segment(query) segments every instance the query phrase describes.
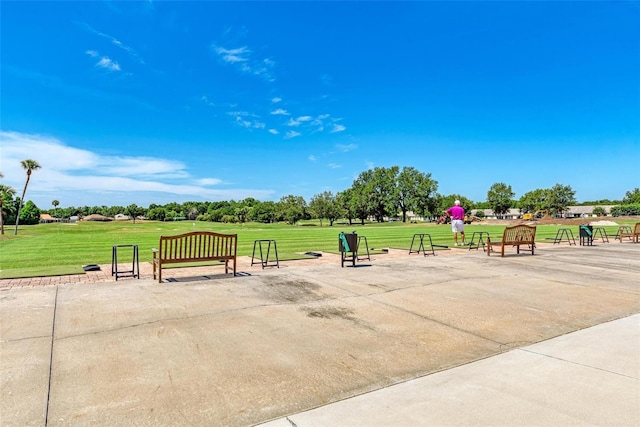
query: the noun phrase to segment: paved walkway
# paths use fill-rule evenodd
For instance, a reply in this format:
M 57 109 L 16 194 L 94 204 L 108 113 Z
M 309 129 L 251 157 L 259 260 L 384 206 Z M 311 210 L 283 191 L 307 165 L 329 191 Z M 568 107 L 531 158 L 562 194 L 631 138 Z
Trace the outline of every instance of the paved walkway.
M 352 268 L 340 268 L 339 263 L 291 262 L 279 269 L 244 265 L 238 278 L 208 272 L 200 277 L 192 268 L 186 277 L 171 273 L 172 282 L 159 283 L 143 275 L 142 279 L 2 288 L 0 294 L 0 423 L 4 426 L 45 425 L 207 425 L 242 426 L 269 423 L 286 426 L 337 425 L 640 425 L 639 323 L 640 303 L 640 245 L 616 243 L 587 247 L 542 245 L 534 255 L 488 257 L 480 251 L 451 251 L 433 256 L 377 256 Z
M 516 425 L 541 426 L 565 425 L 602 426 L 640 426 L 640 314 L 599 325 L 485 359 L 354 397 L 262 424 L 263 427 L 388 426 L 475 426 Z

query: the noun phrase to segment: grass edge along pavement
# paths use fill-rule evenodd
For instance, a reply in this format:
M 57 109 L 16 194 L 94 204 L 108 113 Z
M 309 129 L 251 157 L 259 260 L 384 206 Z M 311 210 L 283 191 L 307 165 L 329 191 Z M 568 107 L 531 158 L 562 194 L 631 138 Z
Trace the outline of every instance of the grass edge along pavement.
M 354 232 L 366 237 L 370 251 L 378 251 L 384 248 L 409 250 L 414 234 L 430 234 L 433 244 L 447 246 L 454 250 L 467 249 L 463 247 L 454 248 L 450 226 L 430 223 L 368 223 L 364 225 L 343 223 L 320 226 L 318 222 L 307 222 L 300 225 L 250 223 L 240 224 L 228 224 L 193 221 L 167 222 L 148 221 L 114 221 L 102 222 L 54 223 L 22 226 L 18 235 L 0 235 L 0 279 L 27 277 L 37 277 L 76 274 L 84 274 L 83 265 L 94 264 L 110 264 L 112 245 L 129 244 L 138 244 L 141 262 L 151 262 L 151 248 L 157 247 L 160 235 L 174 235 L 196 230 L 207 230 L 222 233 L 238 234 L 238 256 L 252 256 L 254 240 L 267 239 L 276 240 L 279 258 L 284 261 L 309 257 L 305 252 L 338 253 L 338 233 L 343 232 Z M 493 236 L 500 236 L 506 226 L 504 222 L 487 220 L 480 223 L 466 226 L 467 242 L 475 231 L 489 232 Z M 536 241 L 554 237 L 559 228 L 570 228 L 577 240 L 578 225 L 573 224 L 563 225 L 560 219 L 557 223 L 537 226 Z M 638 220 L 614 218 L 617 225 L 608 225 L 603 227 L 609 235 L 614 235 L 620 225 L 630 225 Z

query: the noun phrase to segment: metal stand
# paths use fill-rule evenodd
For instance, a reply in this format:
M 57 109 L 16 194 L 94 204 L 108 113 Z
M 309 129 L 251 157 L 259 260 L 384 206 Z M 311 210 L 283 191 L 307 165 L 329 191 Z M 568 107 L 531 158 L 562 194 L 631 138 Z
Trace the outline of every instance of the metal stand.
M 558 244 L 562 242 L 565 237 L 570 246 L 572 245 L 576 245 L 575 239 L 573 234 L 571 230 L 566 228 L 562 228 L 557 231 L 557 232 L 555 237 L 550 239 L 552 239 L 554 244 Z
M 409 252 L 409 254 L 416 253 L 420 254 L 421 249 L 424 256 L 427 256 L 427 250 L 424 244 L 424 239 L 427 238 L 428 240 L 428 247 L 432 255 L 436 256 L 435 255 L 434 246 L 430 234 L 418 234 L 414 234 L 412 240 Z M 413 250 L 414 244 L 418 238 L 418 246 L 417 250 Z
M 140 279 L 139 264 L 138 245 L 132 244 L 127 244 L 125 245 L 114 245 L 112 249 L 112 262 L 111 275 L 114 276 L 116 281 L 121 277 L 131 277 Z M 118 263 L 117 256 L 118 248 L 125 248 L 128 247 L 132 248 L 132 266 L 131 270 L 127 270 L 121 271 L 118 270 Z
M 367 257 L 365 258 L 370 261 L 371 260 L 368 246 L 368 242 L 366 236 L 359 236 L 358 239 L 358 248 L 359 250 L 362 240 L 364 240 L 365 248 L 366 248 L 367 256 Z M 365 259 L 364 257 L 360 258 L 361 257 L 357 257 L 358 261 L 363 260 Z
M 487 235 L 486 236 L 487 240 L 489 237 L 489 233 L 484 231 L 474 231 L 472 235 L 471 240 L 469 244 L 469 250 L 474 249 L 478 249 L 481 245 L 483 249 L 483 252 L 485 252 L 485 241 L 483 236 Z M 478 237 L 478 241 L 476 244 L 475 239 L 477 233 Z
M 256 249 L 256 245 L 258 246 L 260 255 L 260 263 L 263 269 L 268 266 L 271 247 L 272 242 L 273 244 L 275 255 L 275 266 L 279 269 L 279 261 L 276 242 L 276 240 L 264 239 L 262 240 L 255 240 L 254 243 L 252 257 L 251 265 L 258 264 L 258 260 L 254 262 Z M 263 244 L 267 245 L 266 253 L 266 257 L 263 256 Z
M 597 238 L 598 234 L 599 235 L 603 243 L 609 243 L 608 235 L 607 234 L 605 229 L 601 227 L 597 227 L 593 229 L 593 239 Z

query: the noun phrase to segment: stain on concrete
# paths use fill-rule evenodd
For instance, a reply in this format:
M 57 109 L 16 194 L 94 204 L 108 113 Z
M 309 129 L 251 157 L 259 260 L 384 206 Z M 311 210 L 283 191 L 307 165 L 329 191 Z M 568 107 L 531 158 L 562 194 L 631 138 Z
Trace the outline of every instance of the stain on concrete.
M 322 288 L 319 285 L 299 279 L 295 280 L 289 280 L 279 277 L 264 277 L 264 284 L 260 286 L 259 291 L 266 298 L 279 303 L 288 303 L 309 302 L 321 300 L 327 297 L 318 291 Z
M 301 310 L 307 313 L 307 316 L 312 318 L 332 320 L 332 319 L 345 320 L 365 329 L 374 330 L 375 328 L 359 319 L 355 316 L 355 312 L 351 309 L 343 307 L 331 306 L 317 306 L 313 307 L 301 307 Z

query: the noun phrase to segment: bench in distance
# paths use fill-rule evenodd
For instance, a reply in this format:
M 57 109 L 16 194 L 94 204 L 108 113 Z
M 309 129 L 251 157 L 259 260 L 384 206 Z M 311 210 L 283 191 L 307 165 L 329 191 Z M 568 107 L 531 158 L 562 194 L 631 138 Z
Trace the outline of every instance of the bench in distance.
M 506 246 L 516 246 L 518 255 L 520 253 L 521 247 L 526 244 L 527 248 L 522 250 L 530 252 L 533 256 L 535 248 L 535 239 L 536 227 L 523 224 L 507 227 L 506 227 L 503 233 L 502 239 L 499 241 L 491 241 L 490 237 L 487 238 L 487 247 L 488 245 L 487 255 L 490 255 L 493 246 L 501 246 L 501 256 L 504 257 L 504 251 Z
M 197 231 L 171 236 L 160 236 L 159 248 L 153 248 L 153 278 L 156 279 L 156 271 L 158 274 L 158 281 L 162 283 L 162 269 L 164 264 L 186 263 L 220 261 L 224 261 L 225 267 L 225 273 L 229 273 L 229 261 L 233 261 L 233 275 L 236 276 L 237 244 L 237 234 L 223 234 L 205 231 Z

